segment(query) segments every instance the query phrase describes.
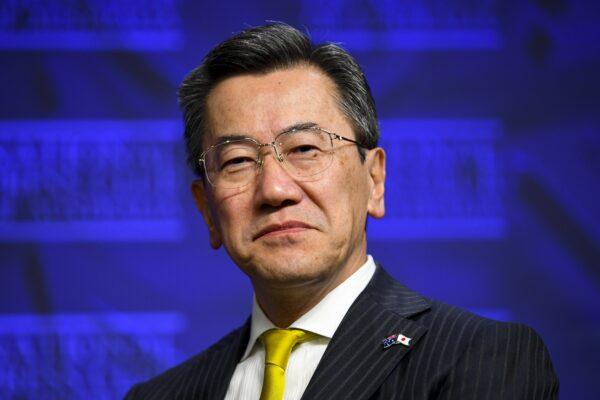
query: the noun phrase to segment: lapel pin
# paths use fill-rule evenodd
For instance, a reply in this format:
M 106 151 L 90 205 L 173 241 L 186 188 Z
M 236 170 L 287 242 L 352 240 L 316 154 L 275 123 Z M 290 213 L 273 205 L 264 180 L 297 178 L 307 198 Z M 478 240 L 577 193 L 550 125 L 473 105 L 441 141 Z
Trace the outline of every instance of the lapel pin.
M 402 345 L 409 346 L 410 344 L 411 338 L 406 336 L 402 334 L 398 334 L 397 343 L 404 344 Z
M 386 349 L 396 344 L 401 344 L 405 346 L 410 346 L 411 338 L 399 333 L 400 334 L 395 334 L 390 336 L 386 338 L 382 341 L 383 345 L 383 348 Z

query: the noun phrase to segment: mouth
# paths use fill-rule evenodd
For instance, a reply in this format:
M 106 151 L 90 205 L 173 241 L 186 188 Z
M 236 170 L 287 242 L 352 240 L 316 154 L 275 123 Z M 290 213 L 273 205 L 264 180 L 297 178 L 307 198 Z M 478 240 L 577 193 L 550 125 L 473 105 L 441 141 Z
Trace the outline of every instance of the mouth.
M 313 229 L 313 227 L 305 223 L 298 221 L 287 221 L 280 224 L 272 224 L 268 225 L 262 229 L 254 236 L 253 240 L 256 240 L 262 237 L 269 237 L 281 235 L 299 233 L 305 231 L 309 229 Z

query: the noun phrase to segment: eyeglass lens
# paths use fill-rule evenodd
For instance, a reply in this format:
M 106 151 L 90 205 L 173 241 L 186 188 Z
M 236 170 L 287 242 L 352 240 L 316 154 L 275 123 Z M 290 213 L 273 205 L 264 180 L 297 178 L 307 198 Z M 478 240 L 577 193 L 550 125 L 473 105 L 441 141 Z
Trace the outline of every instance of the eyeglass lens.
M 228 142 L 214 147 L 205 153 L 205 168 L 208 180 L 212 185 L 224 188 L 235 188 L 243 186 L 251 182 L 255 177 L 261 166 L 263 154 L 260 148 L 266 146 L 259 144 L 251 138 Z M 329 134 L 316 128 L 286 132 L 278 136 L 276 140 L 277 153 L 283 158 L 283 165 L 290 174 L 298 179 L 311 177 L 328 168 L 332 160 L 332 140 Z

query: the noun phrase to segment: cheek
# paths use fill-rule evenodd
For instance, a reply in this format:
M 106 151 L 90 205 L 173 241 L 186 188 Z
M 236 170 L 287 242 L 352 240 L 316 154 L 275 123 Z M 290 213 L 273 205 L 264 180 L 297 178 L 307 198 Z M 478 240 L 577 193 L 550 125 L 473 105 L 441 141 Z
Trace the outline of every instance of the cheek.
M 344 196 L 346 201 L 352 202 L 354 204 L 360 198 L 364 199 L 368 188 L 366 176 L 365 167 L 360 161 L 357 154 L 353 153 L 357 150 L 352 149 L 355 151 L 348 151 L 346 157 L 340 157 L 339 168 L 335 171 L 336 175 L 332 177 L 335 183 L 336 188 L 334 189 L 338 193 L 340 193 L 340 197 Z M 352 159 L 347 158 L 352 157 Z
M 220 222 L 221 232 L 224 238 L 229 237 L 238 237 L 240 236 L 251 219 L 250 216 L 249 211 L 242 201 L 235 201 L 242 199 L 232 198 L 221 200 L 218 206 L 218 219 Z
M 326 180 L 320 188 L 322 194 L 321 199 L 323 207 L 327 212 L 333 229 L 337 230 L 346 229 L 358 219 L 362 219 L 363 214 L 366 214 L 368 186 L 365 179 L 363 179 L 359 168 L 350 168 L 348 169 L 340 168 Z M 348 166 L 353 164 L 344 163 Z M 341 168 L 345 165 L 340 164 Z
M 363 170 L 356 166 L 345 171 L 344 175 L 336 189 L 338 194 L 337 197 L 339 199 L 338 208 L 339 213 L 344 213 L 339 217 L 344 218 L 345 223 L 354 224 L 364 219 L 367 213 L 367 209 L 369 186 Z

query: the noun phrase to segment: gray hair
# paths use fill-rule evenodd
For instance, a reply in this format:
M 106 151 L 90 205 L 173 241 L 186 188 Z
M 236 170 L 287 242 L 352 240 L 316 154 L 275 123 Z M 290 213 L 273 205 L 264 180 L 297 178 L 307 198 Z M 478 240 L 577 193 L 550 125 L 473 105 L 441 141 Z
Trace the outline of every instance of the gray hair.
M 179 103 L 182 108 L 185 126 L 185 138 L 188 164 L 198 176 L 202 176 L 202 168 L 198 160 L 202 152 L 202 142 L 206 121 L 206 100 L 212 89 L 220 82 L 230 77 L 245 74 L 267 73 L 279 69 L 283 69 L 305 64 L 317 67 L 327 75 L 337 86 L 339 107 L 352 124 L 356 139 L 360 144 L 369 149 L 376 147 L 380 135 L 374 101 L 363 71 L 351 55 L 338 45 L 330 43 L 314 45 L 307 35 L 286 24 L 274 23 L 245 30 L 219 44 L 208 53 L 201 64 L 187 75 L 178 90 Z M 362 161 L 365 159 L 363 148 L 357 147 Z

